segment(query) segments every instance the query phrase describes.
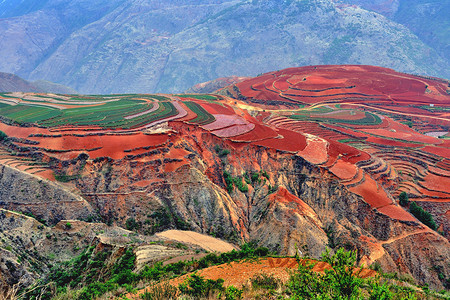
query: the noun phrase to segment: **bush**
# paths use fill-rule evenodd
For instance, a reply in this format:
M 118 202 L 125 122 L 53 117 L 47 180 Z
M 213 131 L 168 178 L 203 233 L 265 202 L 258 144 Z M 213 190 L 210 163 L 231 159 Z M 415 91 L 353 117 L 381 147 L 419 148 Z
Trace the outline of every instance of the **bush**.
M 248 192 L 248 187 L 246 183 L 244 183 L 241 177 L 236 177 L 232 179 L 235 185 L 238 189 L 240 191 L 244 193 Z
M 431 214 L 423 209 L 423 208 L 419 206 L 414 202 L 413 201 L 410 205 L 410 212 L 418 219 L 423 223 L 432 229 L 435 230 L 437 229 L 437 225 L 434 220 Z
M 233 190 L 233 178 L 226 170 L 225 172 L 224 170 L 223 175 L 228 193 L 231 193 Z
M 272 275 L 268 275 L 264 273 L 263 273 L 255 275 L 251 279 L 252 287 L 256 289 L 276 290 L 279 286 L 281 284 L 280 280 L 276 278 Z
M 157 284 L 150 288 L 145 291 L 145 293 L 140 296 L 141 299 L 146 300 L 150 300 L 171 299 L 176 299 L 178 289 L 167 282 L 161 284 Z
M 137 230 L 141 227 L 141 223 L 136 221 L 133 217 L 131 217 L 126 220 L 126 229 L 131 231 L 136 230 Z
M 66 226 L 67 229 L 71 229 L 72 228 L 72 224 L 69 222 L 67 222 L 65 226 Z
M 225 291 L 225 300 L 233 300 L 242 299 L 243 290 L 241 289 L 239 289 L 231 285 L 232 286 L 228 286 Z
M 401 192 L 399 196 L 399 204 L 404 207 L 408 205 L 409 201 L 409 200 L 408 196 L 406 192 Z
M 205 279 L 201 276 L 195 273 L 188 277 L 183 283 L 179 285 L 179 289 L 182 294 L 188 295 L 192 297 L 197 298 L 209 297 L 213 292 L 218 291 L 225 291 L 223 286 L 224 280 L 222 279 L 213 280 L 209 279 Z
M 2 131 L 0 131 L 0 142 L 6 140 L 7 139 L 7 135 Z
M 354 269 L 356 261 L 356 252 L 348 252 L 341 248 L 336 251 L 336 254 L 330 255 L 328 249 L 322 256 L 322 260 L 330 264 L 332 269 L 325 270 L 325 275 L 312 271 L 314 264 L 309 264 L 305 261 L 299 263 L 297 271 L 292 274 L 288 284 L 289 292 L 293 295 L 295 299 L 359 299 L 361 285 L 362 287 L 363 280 L 357 277 L 358 273 L 354 274 Z

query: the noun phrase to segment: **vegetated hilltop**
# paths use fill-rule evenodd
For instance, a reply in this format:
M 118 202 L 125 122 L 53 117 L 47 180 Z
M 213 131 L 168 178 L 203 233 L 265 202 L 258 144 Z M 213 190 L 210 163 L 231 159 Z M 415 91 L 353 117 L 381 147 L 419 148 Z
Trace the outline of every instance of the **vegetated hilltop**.
M 450 176 L 449 137 L 449 99 L 448 80 L 414 76 L 379 67 L 347 65 L 294 68 L 264 74 L 223 89 L 220 95 L 159 94 L 67 95 L 24 93 L 0 93 L 1 185 L 0 204 L 2 208 L 27 213 L 51 225 L 67 219 L 91 220 L 121 227 L 149 236 L 167 229 L 187 229 L 221 238 L 237 244 L 250 240 L 280 254 L 295 254 L 298 248 L 306 255 L 317 257 L 328 247 L 356 249 L 359 264 L 382 266 L 385 271 L 405 273 L 421 284 L 427 283 L 436 288 L 449 287 L 449 180 Z
M 318 64 L 378 64 L 401 71 L 449 78 L 450 64 L 447 53 L 433 43 L 425 43 L 406 27 L 375 12 L 329 0 L 323 1 L 310 0 L 282 1 L 242 1 L 234 0 L 210 1 L 204 0 L 189 4 L 180 0 L 163 1 L 99 0 L 89 2 L 78 0 L 63 5 L 61 1 L 51 0 L 43 2 L 26 1 L 12 7 L 12 0 L 1 2 L 5 12 L 0 22 L 0 41 L 2 41 L 0 70 L 17 74 L 29 80 L 44 79 L 70 86 L 83 93 L 116 93 L 181 92 L 198 83 L 232 75 L 249 76 L 285 67 Z M 423 21 L 432 32 L 445 27 L 438 23 Z

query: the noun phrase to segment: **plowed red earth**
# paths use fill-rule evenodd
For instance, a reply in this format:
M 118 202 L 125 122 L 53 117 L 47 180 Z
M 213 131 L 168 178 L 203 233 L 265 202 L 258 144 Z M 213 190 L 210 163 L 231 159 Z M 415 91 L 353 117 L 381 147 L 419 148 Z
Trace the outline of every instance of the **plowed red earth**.
M 321 103 L 324 99 L 320 96 L 327 95 L 340 95 L 338 102 L 346 102 L 352 97 L 357 96 L 361 98 L 370 98 L 375 94 L 378 101 L 382 101 L 388 103 L 395 102 L 407 104 L 412 103 L 429 103 L 449 105 L 445 92 L 447 88 L 444 82 L 396 72 L 390 69 L 371 66 L 349 66 L 312 66 L 297 68 L 292 68 L 270 73 L 235 84 L 243 96 L 260 100 L 274 100 L 311 103 Z M 365 101 L 352 98 L 351 102 Z M 434 93 L 427 93 L 427 88 L 431 89 Z M 284 92 L 276 88 L 278 84 Z M 288 96 L 291 100 L 285 99 L 283 95 Z M 271 83 L 276 82 L 275 89 Z M 288 87 L 284 82 L 290 83 Z

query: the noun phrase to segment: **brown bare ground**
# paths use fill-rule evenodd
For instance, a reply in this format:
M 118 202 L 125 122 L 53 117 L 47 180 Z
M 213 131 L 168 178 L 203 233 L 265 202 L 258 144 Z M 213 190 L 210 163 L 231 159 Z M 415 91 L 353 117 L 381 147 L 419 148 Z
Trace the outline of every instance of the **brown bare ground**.
M 170 230 L 162 232 L 156 234 L 157 237 L 170 240 L 174 240 L 179 242 L 192 244 L 200 247 L 208 251 L 213 252 L 227 252 L 238 249 L 235 246 L 229 243 L 210 236 L 191 231 L 173 230 Z

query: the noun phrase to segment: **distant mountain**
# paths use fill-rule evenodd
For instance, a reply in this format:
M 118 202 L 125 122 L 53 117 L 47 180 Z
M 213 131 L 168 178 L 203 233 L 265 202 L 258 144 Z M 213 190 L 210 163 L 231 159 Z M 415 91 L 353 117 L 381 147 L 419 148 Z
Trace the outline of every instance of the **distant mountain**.
M 0 92 L 42 92 L 44 91 L 40 89 L 33 85 L 29 82 L 13 74 L 5 73 L 0 72 Z
M 0 72 L 0 92 L 43 92 L 47 93 L 70 94 L 75 94 L 78 92 L 73 89 L 69 87 L 51 82 L 42 80 L 39 80 L 32 82 L 27 81 L 13 74 Z
M 46 93 L 67 94 L 76 94 L 79 93 L 75 90 L 69 87 L 63 85 L 48 81 L 44 80 L 38 80 L 33 82 L 32 81 L 32 85 L 46 92 Z
M 5 0 L 0 3 L 0 44 L 0 70 L 17 74 L 29 80 L 43 79 L 71 86 L 83 93 L 168 92 L 181 92 L 198 83 L 233 75 L 252 76 L 275 69 L 314 64 L 370 64 L 393 68 L 399 71 L 450 78 L 450 59 L 447 52 L 445 17 L 445 1 L 433 1 L 440 14 L 433 14 L 431 8 L 421 15 L 424 0 L 416 0 L 409 6 L 406 1 L 388 1 L 391 5 L 376 7 L 368 1 L 298 0 L 281 1 L 269 0 L 201 0 L 194 3 L 183 0 L 73 0 L 21 1 Z M 426 39 L 426 32 L 436 33 Z M 386 4 L 379 0 L 372 3 Z
M 450 8 L 450 1 L 428 0 L 396 0 L 392 1 L 380 0 L 344 0 L 345 2 L 358 5 L 365 9 L 376 11 L 392 20 L 405 26 L 415 34 L 426 44 L 436 50 L 443 57 L 450 58 L 450 20 L 449 16 Z

